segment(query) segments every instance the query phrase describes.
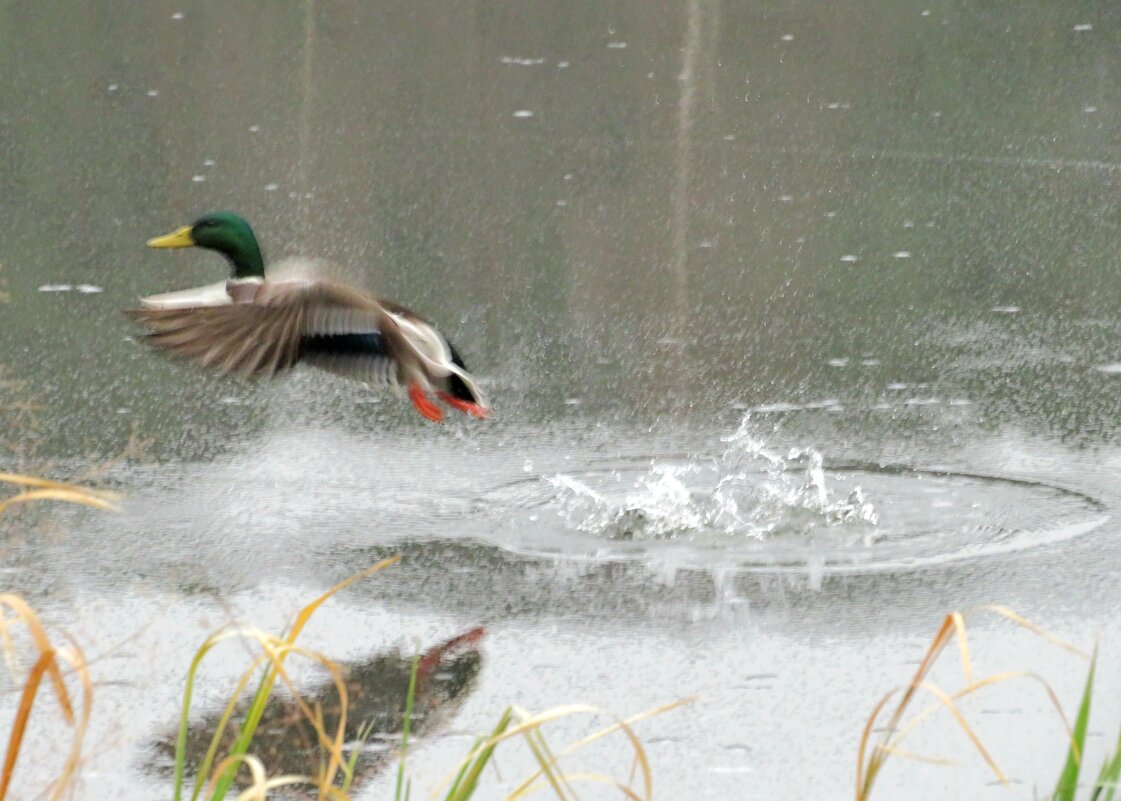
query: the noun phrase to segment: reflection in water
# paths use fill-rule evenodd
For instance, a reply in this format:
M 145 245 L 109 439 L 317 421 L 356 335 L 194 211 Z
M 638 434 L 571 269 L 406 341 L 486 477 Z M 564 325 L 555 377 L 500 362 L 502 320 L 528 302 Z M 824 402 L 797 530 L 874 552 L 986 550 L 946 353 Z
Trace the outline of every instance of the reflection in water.
M 378 654 L 365 661 L 343 666 L 348 700 L 345 741 L 351 748 L 365 741 L 355 766 L 355 786 L 375 775 L 391 758 L 402 727 L 412 659 L 396 653 Z M 411 730 L 417 736 L 432 735 L 447 723 L 472 690 L 483 660 L 478 645 L 485 632 L 477 627 L 428 650 L 419 657 Z M 267 705 L 249 751 L 261 759 L 269 775 L 315 775 L 322 756 L 315 731 L 290 698 L 285 698 L 282 690 L 275 692 Z M 219 710 L 189 725 L 186 762 L 188 774 L 194 772 L 202 760 L 223 711 Z M 336 732 L 340 711 L 338 691 L 333 681 L 303 694 L 309 707 L 322 709 L 325 732 Z M 156 755 L 151 765 L 163 769 L 174 765 L 176 735 L 172 734 L 154 743 Z M 227 753 L 246 711 L 246 701 L 234 716 L 218 753 L 218 761 Z M 247 770 L 239 778 L 248 779 Z

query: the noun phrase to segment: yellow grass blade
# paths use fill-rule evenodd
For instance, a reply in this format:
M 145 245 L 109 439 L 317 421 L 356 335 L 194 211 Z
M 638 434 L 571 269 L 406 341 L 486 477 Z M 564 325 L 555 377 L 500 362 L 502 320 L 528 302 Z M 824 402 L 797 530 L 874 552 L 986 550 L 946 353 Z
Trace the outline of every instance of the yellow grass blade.
M 1000 605 L 986 605 L 979 608 L 991 611 L 1034 633 L 1055 645 L 1078 655 L 1088 660 L 1091 656 L 1081 649 L 1051 634 L 1036 624 L 1024 618 L 1006 606 Z
M 863 737 L 859 752 L 863 771 L 858 767 L 857 801 L 862 801 L 869 796 L 876 777 L 889 754 L 882 746 L 889 744 L 893 732 L 898 730 L 901 719 L 920 686 L 949 641 L 950 633 L 954 630 L 953 615 L 947 615 L 927 650 L 910 683 L 903 692 L 900 700 L 890 717 L 883 738 L 873 749 L 866 763 L 862 762 L 866 743 Z M 865 731 L 869 735 L 876 719 L 872 717 L 866 724 Z M 878 715 L 887 699 L 886 696 L 875 709 L 874 715 Z
M 68 491 L 88 495 L 110 501 L 118 500 L 122 497 L 119 493 L 107 490 L 94 489 L 78 485 L 50 480 L 32 476 L 4 472 L 0 472 L 0 483 L 7 483 L 22 487 Z
M 894 756 L 935 765 L 943 765 L 947 766 L 957 764 L 952 760 L 939 757 L 933 757 L 903 750 L 890 745 L 885 745 L 882 750 Z
M 327 767 L 320 770 L 320 778 L 316 783 L 323 794 L 323 782 L 332 782 L 340 770 L 348 782 L 351 778 L 349 764 L 342 753 L 345 740 L 345 708 L 346 688 L 337 666 L 324 656 L 296 646 L 295 642 L 304 627 L 320 606 L 335 594 L 357 581 L 398 562 L 400 556 L 392 556 L 340 582 L 301 609 L 286 635 L 282 639 L 256 630 L 240 630 L 240 634 L 256 639 L 264 651 L 243 674 L 219 722 L 206 755 L 199 769 L 199 775 L 206 775 L 215 757 L 224 731 L 249 680 L 266 661 L 269 665 L 233 745 L 231 756 L 245 755 L 277 678 L 285 682 L 301 710 L 316 730 L 318 739 L 329 755 Z M 338 730 L 333 738 L 326 733 L 315 714 L 297 692 L 284 668 L 285 657 L 294 651 L 320 662 L 330 671 L 344 703 Z M 235 634 L 231 632 L 222 632 L 209 638 L 195 655 L 188 679 L 188 688 L 185 693 L 176 764 L 177 782 L 181 776 L 180 755 L 184 746 L 191 683 L 199 661 L 219 639 Z M 223 795 L 234 777 L 225 769 L 211 778 L 212 793 Z M 197 782 L 191 800 L 197 799 L 202 787 Z
M 1041 676 L 1029 671 L 999 673 L 977 680 L 974 674 L 964 617 L 961 613 L 955 612 L 946 617 L 930 645 L 923 660 L 891 716 L 883 736 L 868 754 L 868 749 L 873 730 L 894 691 L 881 699 L 866 722 L 859 744 L 858 755 L 856 800 L 863 801 L 868 798 L 879 770 L 890 755 L 901 755 L 931 761 L 929 757 L 919 757 L 899 749 L 899 744 L 923 722 L 939 709 L 947 709 L 993 772 L 1002 783 L 1008 783 L 1003 772 L 959 710 L 956 703 L 966 696 L 1009 680 L 1027 678 L 1042 685 L 1059 716 L 1077 759 L 1078 749 L 1074 732 L 1054 690 Z M 951 630 L 956 638 L 967 685 L 951 694 L 924 680 L 948 641 Z M 1007 607 L 1000 605 L 988 605 L 979 608 L 999 615 L 1055 645 L 1085 658 L 1088 654 L 1073 645 L 1052 635 Z M 931 694 L 937 700 L 911 717 L 904 728 L 898 726 L 918 689 Z
M 959 612 L 955 612 L 951 615 L 957 639 L 966 683 L 970 685 L 974 683 L 973 674 L 964 621 L 962 616 Z
M 25 733 L 28 719 L 37 694 L 42 676 L 55 661 L 55 653 L 52 649 L 42 652 L 32 668 L 24 685 L 16 715 L 10 730 L 8 746 L 5 756 L 2 774 L 0 774 L 0 801 L 6 798 Z
M 36 647 L 40 655 L 54 650 L 49 638 L 37 615 L 23 599 L 14 594 L 0 594 L 0 607 L 8 607 L 26 624 Z M 73 708 L 57 664 L 53 659 L 47 666 L 55 693 L 67 724 L 72 725 L 74 721 Z
M 331 597 L 338 592 L 359 580 L 375 573 L 400 561 L 400 556 L 396 555 L 387 558 L 337 584 L 302 609 L 295 621 L 292 628 L 285 639 L 290 643 L 294 643 L 307 622 L 319 607 Z
M 15 622 L 23 622 L 29 630 L 38 658 L 25 679 L 17 712 L 9 733 L 8 745 L 0 779 L 0 801 L 7 794 L 25 734 L 28 721 L 44 675 L 49 675 L 66 724 L 74 730 L 69 750 L 59 774 L 51 785 L 50 800 L 56 801 L 69 789 L 81 758 L 82 748 L 92 709 L 93 685 L 85 657 L 80 647 L 71 639 L 70 647 L 60 650 L 55 649 L 34 610 L 19 595 L 0 595 L 0 609 L 8 608 L 16 615 L 12 618 L 0 618 L 6 644 L 12 645 L 8 630 Z M 71 668 L 72 672 L 77 675 L 82 687 L 81 716 L 75 721 L 73 706 L 59 667 L 60 660 Z
M 79 765 L 85 734 L 88 728 L 93 704 L 93 683 L 85 656 L 80 647 L 71 639 L 71 647 L 58 652 L 58 656 L 68 663 L 79 678 L 82 688 L 82 701 L 81 714 L 77 722 L 70 749 L 62 770 L 56 780 L 49 801 L 58 801 L 71 783 Z
M 700 696 L 689 696 L 637 714 L 607 727 L 567 746 L 558 755 L 564 756 L 604 737 L 608 736 L 626 726 L 631 726 L 646 719 L 661 715 L 680 707 L 699 701 Z
M 67 489 L 40 489 L 25 491 L 11 497 L 0 503 L 0 514 L 12 507 L 27 502 L 52 500 L 73 503 L 108 511 L 119 511 L 119 507 L 110 501 L 85 492 L 78 492 Z
M 622 731 L 631 743 L 637 766 L 643 777 L 644 791 L 640 796 L 628 788 L 623 792 L 639 801 L 652 798 L 652 774 L 645 750 L 632 727 L 636 723 L 695 701 L 697 697 L 688 697 L 638 714 L 624 720 L 619 719 L 598 707 L 580 704 L 558 706 L 534 715 L 515 708 L 518 721 L 500 734 L 479 742 L 468 756 L 453 768 L 446 777 L 433 790 L 429 798 L 435 799 L 449 786 L 454 777 L 481 751 L 517 736 L 527 737 L 549 722 L 574 715 L 583 714 L 612 718 L 615 722 L 567 746 L 556 754 L 546 753 L 548 746 L 544 741 L 526 742 L 538 756 L 540 767 L 506 797 L 506 801 L 515 801 L 531 793 L 542 777 L 553 787 L 559 798 L 564 799 L 569 795 L 559 788 L 566 776 L 552 770 L 560 758 L 615 732 Z M 617 783 L 621 789 L 627 786 Z
M 872 780 L 865 775 L 865 765 L 868 764 L 871 768 L 871 759 L 867 764 L 865 758 L 867 747 L 879 716 L 889 700 L 896 694 L 897 690 L 892 690 L 882 697 L 867 720 L 863 729 L 858 748 L 858 760 L 856 782 L 856 801 L 861 801 L 866 798 L 870 790 Z M 879 750 L 881 746 L 877 745 L 874 750 Z
M 922 688 L 933 694 L 949 711 L 972 742 L 974 746 L 983 757 L 1002 784 L 1007 784 L 1007 779 L 999 767 L 965 719 L 948 693 L 935 685 L 923 682 Z
M 564 774 L 565 781 L 569 783 L 576 782 L 587 782 L 614 786 L 627 798 L 631 801 L 642 801 L 641 797 L 628 787 L 612 777 L 600 774 L 588 773 L 577 773 L 575 774 Z M 549 786 L 547 782 L 539 782 L 529 788 L 525 795 L 531 795 L 544 789 Z M 511 796 L 505 800 L 510 801 Z

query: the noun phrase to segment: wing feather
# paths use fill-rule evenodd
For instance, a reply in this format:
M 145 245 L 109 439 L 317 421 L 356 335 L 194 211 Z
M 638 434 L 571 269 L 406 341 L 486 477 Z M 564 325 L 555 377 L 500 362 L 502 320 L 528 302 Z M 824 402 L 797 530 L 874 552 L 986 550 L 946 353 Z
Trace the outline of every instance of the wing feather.
M 403 306 L 332 281 L 284 280 L 250 285 L 238 284 L 227 289 L 231 302 L 223 305 L 144 307 L 127 313 L 150 329 L 146 339 L 153 347 L 223 373 L 271 376 L 304 358 L 325 369 L 362 380 L 393 385 L 418 382 L 424 387 L 447 387 L 449 378 L 457 377 L 478 401 L 482 396 L 470 375 L 458 364 L 446 339 L 435 327 Z M 362 345 L 342 347 L 330 339 L 351 340 L 355 334 Z M 372 335 L 368 343 L 362 335 Z

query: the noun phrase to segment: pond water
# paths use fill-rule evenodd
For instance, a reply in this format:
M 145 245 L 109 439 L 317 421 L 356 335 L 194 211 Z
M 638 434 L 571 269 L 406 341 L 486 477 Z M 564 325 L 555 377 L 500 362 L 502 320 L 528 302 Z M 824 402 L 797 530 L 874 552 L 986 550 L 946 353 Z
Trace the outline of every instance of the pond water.
M 384 556 L 401 553 L 402 563 L 341 593 L 306 630 L 305 643 L 354 665 L 365 692 L 402 686 L 402 653 L 445 654 L 429 690 L 435 714 L 411 760 L 424 792 L 510 702 L 532 709 L 584 701 L 627 715 L 694 693 L 699 702 L 644 724 L 659 798 L 846 797 L 863 722 L 883 693 L 908 679 L 945 612 L 999 602 L 1082 646 L 1103 643 L 1091 766 L 1117 729 L 1121 403 L 1120 7 L 1067 1 L 782 3 L 735 0 L 577 4 L 506 2 L 22 4 L 0 0 L 0 404 L 5 426 L 0 468 L 95 480 L 126 493 L 121 514 L 44 507 L 3 522 L 3 589 L 21 593 L 95 658 L 96 706 L 78 797 L 148 799 L 169 794 L 153 745 L 174 728 L 186 665 L 206 633 L 233 619 L 278 630 L 301 603 Z M 337 262 L 352 280 L 425 313 L 454 341 L 494 402 L 493 417 L 427 424 L 401 399 L 301 367 L 271 384 L 216 378 L 146 350 L 121 312 L 143 295 L 215 282 L 227 269 L 214 253 L 145 250 L 144 241 L 215 209 L 237 210 L 253 222 L 269 259 L 313 254 Z M 1064 731 L 1038 686 L 1003 686 L 965 707 L 1020 798 L 1048 790 L 1062 768 Z M 912 746 L 960 764 L 888 763 L 878 798 L 1008 797 L 951 722 L 933 722 Z M 1073 708 L 1087 663 L 995 618 L 977 616 L 969 638 L 979 670 L 1038 669 Z M 213 710 L 247 654 L 235 647 L 216 652 L 198 720 Z M 375 753 L 358 797 L 388 798 L 394 777 Z M 31 796 L 48 775 L 32 766 L 18 777 Z M 45 716 L 31 753 L 47 754 L 52 728 Z M 627 766 L 609 743 L 599 755 Z

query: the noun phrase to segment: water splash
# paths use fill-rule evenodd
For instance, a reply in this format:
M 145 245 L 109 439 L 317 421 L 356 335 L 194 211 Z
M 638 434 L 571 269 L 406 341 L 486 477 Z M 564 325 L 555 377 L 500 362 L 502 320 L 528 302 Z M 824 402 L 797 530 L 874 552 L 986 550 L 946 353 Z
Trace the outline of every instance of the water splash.
M 766 446 L 746 417 L 736 432 L 721 439 L 727 446 L 717 458 L 681 460 L 653 459 L 647 472 L 625 483 L 620 473 L 611 473 L 610 480 L 593 486 L 585 480 L 563 473 L 544 479 L 556 490 L 559 514 L 572 528 L 616 540 L 679 539 L 721 541 L 732 539 L 768 540 L 779 537 L 805 536 L 825 527 L 850 526 L 864 545 L 877 541 L 878 514 L 859 486 L 852 487 L 840 498 L 828 485 L 822 454 L 811 448 L 792 448 L 783 457 Z

